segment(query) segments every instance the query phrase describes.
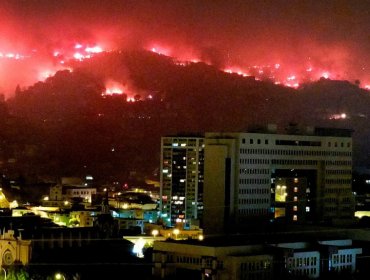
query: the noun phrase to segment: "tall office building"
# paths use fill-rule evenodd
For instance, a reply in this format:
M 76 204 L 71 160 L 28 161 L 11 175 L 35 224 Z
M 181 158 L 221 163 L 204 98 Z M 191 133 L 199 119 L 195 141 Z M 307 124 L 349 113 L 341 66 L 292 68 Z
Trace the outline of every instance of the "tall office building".
M 161 206 L 162 217 L 166 224 L 173 226 L 177 223 L 182 223 L 186 226 L 199 225 L 199 221 L 202 219 L 203 203 L 204 145 L 204 137 L 162 137 L 161 142 L 161 168 L 160 172 L 161 194 Z
M 276 128 L 265 133 L 206 133 L 205 139 L 204 202 L 204 214 L 203 225 L 206 233 L 222 233 L 232 231 L 242 231 L 254 224 L 250 221 L 265 220 L 284 217 L 293 223 L 312 221 L 324 221 L 331 222 L 348 221 L 353 218 L 354 208 L 354 201 L 351 189 L 352 167 L 352 142 L 351 131 L 345 129 L 309 128 L 301 133 L 293 130 L 294 134 L 276 134 Z

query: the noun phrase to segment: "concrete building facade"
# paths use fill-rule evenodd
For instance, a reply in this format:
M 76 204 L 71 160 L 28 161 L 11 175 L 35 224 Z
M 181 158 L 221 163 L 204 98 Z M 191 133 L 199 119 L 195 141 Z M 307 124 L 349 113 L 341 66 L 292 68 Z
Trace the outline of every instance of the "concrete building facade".
M 206 233 L 222 233 L 230 231 L 237 231 L 250 224 L 249 220 L 272 220 L 276 214 L 275 203 L 278 202 L 277 208 L 283 207 L 287 219 L 296 223 L 308 221 L 340 222 L 349 221 L 353 218 L 354 208 L 354 200 L 351 189 L 352 167 L 352 139 L 350 130 L 343 129 L 309 128 L 303 132 L 291 134 L 278 134 L 271 131 L 264 133 L 206 133 L 205 137 L 204 190 L 204 228 Z

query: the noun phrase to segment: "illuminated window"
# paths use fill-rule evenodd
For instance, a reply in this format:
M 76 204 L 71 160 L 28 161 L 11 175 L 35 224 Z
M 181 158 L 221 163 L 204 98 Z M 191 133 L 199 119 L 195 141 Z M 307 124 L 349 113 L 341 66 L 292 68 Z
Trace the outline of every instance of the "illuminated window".
M 294 191 L 295 193 L 298 192 L 298 187 L 294 187 Z
M 294 207 L 293 205 L 293 211 L 295 211 L 295 213 L 298 209 L 299 208 L 295 205 Z
M 293 198 L 295 202 L 298 200 L 297 196 L 293 196 L 295 197 Z
M 298 183 L 299 182 L 298 178 L 294 178 L 294 183 Z
M 297 215 L 293 215 L 293 221 L 297 221 L 298 219 Z
M 306 212 L 310 212 L 310 207 L 308 206 L 306 206 Z
M 280 202 L 285 202 L 286 200 L 287 193 L 286 192 L 286 186 L 282 186 L 278 185 L 276 186 L 275 195 L 275 201 Z

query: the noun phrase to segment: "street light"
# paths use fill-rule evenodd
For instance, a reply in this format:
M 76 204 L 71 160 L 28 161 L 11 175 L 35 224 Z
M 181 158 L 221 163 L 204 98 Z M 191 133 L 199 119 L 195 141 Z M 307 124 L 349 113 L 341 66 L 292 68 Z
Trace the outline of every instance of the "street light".
M 175 234 L 175 238 L 176 240 L 179 233 L 180 233 L 179 229 L 174 229 L 173 232 Z
M 151 232 L 154 238 L 159 234 L 159 231 L 157 229 L 153 229 L 152 232 Z
M 62 279 L 65 280 L 65 279 L 64 275 L 60 273 L 56 273 L 55 275 L 55 279 L 60 280 Z

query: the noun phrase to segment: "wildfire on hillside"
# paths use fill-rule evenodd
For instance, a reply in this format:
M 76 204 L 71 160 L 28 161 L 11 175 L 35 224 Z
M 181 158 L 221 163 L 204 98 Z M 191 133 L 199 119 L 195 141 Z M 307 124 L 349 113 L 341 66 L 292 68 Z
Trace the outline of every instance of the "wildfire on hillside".
M 330 79 L 343 80 L 347 78 L 343 72 L 339 69 L 329 71 L 327 67 L 317 66 L 309 59 L 306 63 L 302 63 L 301 67 L 293 67 L 283 62 L 271 62 L 270 64 L 256 65 L 242 65 L 230 64 L 220 68 L 220 71 L 230 74 L 238 75 L 242 77 L 253 77 L 258 81 L 270 81 L 275 84 L 293 88 L 299 88 L 301 84 L 318 80 L 323 78 Z M 58 71 L 67 69 L 73 71 L 70 65 L 70 61 L 81 62 L 94 58 L 97 54 L 109 52 L 98 44 L 76 43 L 67 47 L 62 47 L 56 48 L 46 56 L 40 56 L 37 50 L 33 50 L 27 54 L 23 54 L 16 51 L 0 51 L 0 60 L 13 61 L 26 61 L 32 59 L 32 63 L 36 63 L 39 57 L 43 61 L 48 60 L 54 62 L 47 64 L 48 68 L 44 67 L 38 70 L 35 76 L 27 79 L 34 82 L 41 81 L 54 75 Z M 199 54 L 192 50 L 180 52 L 177 54 L 174 48 L 164 47 L 157 43 L 147 47 L 147 50 L 161 56 L 171 57 L 175 65 L 184 67 L 193 63 L 197 63 L 201 62 L 206 64 L 216 66 L 206 59 L 202 60 Z M 108 86 L 106 91 L 102 95 L 123 94 L 127 94 L 127 90 L 122 85 Z M 370 91 L 370 81 L 366 81 L 359 86 Z M 127 98 L 127 102 L 135 102 L 134 94 L 129 94 Z M 28 75 L 35 75 L 31 71 Z

